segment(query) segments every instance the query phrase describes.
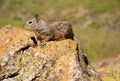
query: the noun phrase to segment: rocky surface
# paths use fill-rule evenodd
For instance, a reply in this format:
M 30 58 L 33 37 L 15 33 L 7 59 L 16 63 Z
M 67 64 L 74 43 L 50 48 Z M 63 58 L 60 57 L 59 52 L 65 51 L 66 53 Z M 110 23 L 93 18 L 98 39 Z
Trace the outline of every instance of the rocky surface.
M 97 63 L 95 63 L 96 69 L 97 67 L 99 74 L 100 72 L 101 78 L 105 81 L 120 81 L 120 53 L 119 53 L 114 56 L 106 58 Z
M 23 30 L 18 29 L 13 27 L 8 26 L 0 30 L 0 80 L 4 80 L 8 78 L 9 77 L 14 77 L 20 74 L 18 73 L 20 72 L 22 67 L 21 66 L 22 63 L 21 62 L 23 52 L 31 46 L 35 44 L 34 43 L 31 39 L 30 36 L 33 36 L 34 34 L 26 32 Z
M 37 41 L 36 41 L 34 33 L 20 29 L 14 27 L 8 26 L 0 30 L 0 81 L 89 81 L 90 77 L 89 78 L 88 73 L 83 73 L 83 70 L 80 65 L 78 60 L 77 47 L 77 43 L 74 41 L 70 39 L 63 40 L 59 41 L 49 41 L 46 45 L 45 47 L 35 46 L 35 45 Z M 86 70 L 86 68 L 83 69 Z

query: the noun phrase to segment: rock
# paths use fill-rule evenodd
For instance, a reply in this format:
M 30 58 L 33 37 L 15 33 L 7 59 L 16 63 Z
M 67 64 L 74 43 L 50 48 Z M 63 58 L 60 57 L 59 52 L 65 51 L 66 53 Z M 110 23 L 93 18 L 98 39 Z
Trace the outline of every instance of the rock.
M 12 77 L 18 75 L 18 73 L 21 69 L 21 60 L 23 51 L 30 47 L 30 46 L 34 45 L 34 43 L 31 39 L 30 36 L 33 36 L 32 32 L 31 34 L 23 30 L 18 29 L 13 27 L 8 26 L 0 30 L 0 80 L 10 77 Z
M 77 44 L 74 40 L 68 39 L 57 41 L 48 41 L 45 47 L 35 46 L 36 45 L 36 41 L 34 33 L 25 30 L 19 29 L 15 27 L 7 26 L 0 30 L 0 81 L 89 81 L 90 77 L 89 78 L 88 73 L 83 73 L 83 69 L 82 69 L 78 60 L 77 48 Z M 85 68 L 84 68 L 85 70 L 87 69 Z
M 105 58 L 100 61 L 94 64 L 96 65 L 93 65 L 97 67 L 95 68 L 97 68 L 99 73 L 101 76 L 101 77 L 104 81 L 108 80 L 108 81 L 112 80 L 110 81 L 120 81 L 120 53 L 117 54 L 110 57 Z

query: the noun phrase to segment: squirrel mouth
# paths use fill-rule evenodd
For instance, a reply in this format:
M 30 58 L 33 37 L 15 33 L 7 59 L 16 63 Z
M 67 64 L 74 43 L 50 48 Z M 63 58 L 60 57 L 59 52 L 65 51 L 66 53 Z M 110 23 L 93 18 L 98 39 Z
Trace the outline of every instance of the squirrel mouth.
M 36 29 L 32 27 L 29 27 L 24 24 L 24 26 L 23 24 L 24 29 L 32 31 L 35 31 Z

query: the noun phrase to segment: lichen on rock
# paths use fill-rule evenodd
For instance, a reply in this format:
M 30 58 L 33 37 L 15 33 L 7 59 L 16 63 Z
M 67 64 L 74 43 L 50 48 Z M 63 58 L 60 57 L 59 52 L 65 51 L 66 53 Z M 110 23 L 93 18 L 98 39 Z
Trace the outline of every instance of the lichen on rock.
M 0 30 L 0 72 L 0 81 L 89 81 L 89 77 L 87 73 L 83 73 L 83 72 L 78 60 L 77 48 L 77 44 L 76 41 L 69 39 L 62 40 L 58 41 L 51 41 L 47 42 L 46 46 L 42 47 L 38 46 L 35 46 L 35 37 L 34 33 L 20 29 L 13 27 L 6 27 Z

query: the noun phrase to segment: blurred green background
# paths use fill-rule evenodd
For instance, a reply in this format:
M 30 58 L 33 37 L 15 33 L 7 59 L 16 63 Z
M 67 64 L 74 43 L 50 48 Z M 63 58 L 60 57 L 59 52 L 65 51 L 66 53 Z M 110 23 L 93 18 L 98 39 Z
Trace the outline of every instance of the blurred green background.
M 89 61 L 94 62 L 98 61 L 106 57 L 108 57 L 116 54 L 120 52 L 120 0 L 0 0 L 0 28 L 1 28 L 9 24 L 15 26 L 22 28 L 23 24 L 24 23 L 26 19 L 30 18 L 35 14 L 39 14 L 40 16 L 53 15 L 58 16 L 62 16 L 69 20 L 72 24 L 75 35 L 81 42 L 85 52 L 87 54 Z

